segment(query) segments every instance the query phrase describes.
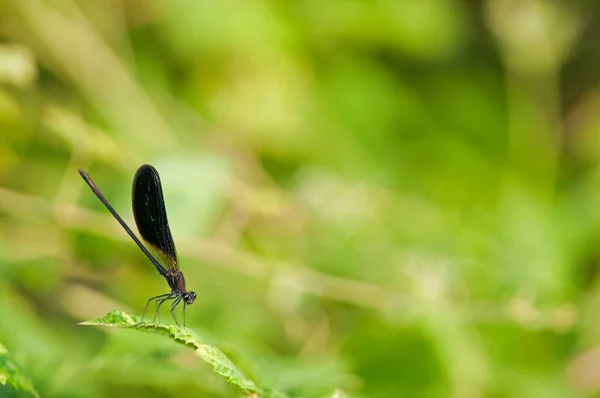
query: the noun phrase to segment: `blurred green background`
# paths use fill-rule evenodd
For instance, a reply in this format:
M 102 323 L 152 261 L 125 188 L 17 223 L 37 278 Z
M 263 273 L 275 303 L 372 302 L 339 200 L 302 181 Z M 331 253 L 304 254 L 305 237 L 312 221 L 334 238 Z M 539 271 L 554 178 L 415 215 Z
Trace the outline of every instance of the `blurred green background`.
M 187 325 L 221 348 L 260 385 L 279 389 L 293 396 L 320 397 L 338 390 L 352 397 L 600 397 L 600 90 L 600 3 L 588 1 L 512 0 L 463 1 L 445 0 L 304 0 L 298 1 L 212 0 L 0 0 L 0 340 L 26 370 L 43 397 L 228 397 L 240 395 L 189 351 L 155 336 L 125 331 L 109 331 L 75 325 L 119 307 L 140 315 L 148 297 L 168 292 L 166 283 L 79 177 L 77 167 L 87 170 L 116 210 L 131 224 L 131 182 L 137 166 L 149 162 L 160 171 L 171 226 L 188 286 L 199 298 L 187 311 Z

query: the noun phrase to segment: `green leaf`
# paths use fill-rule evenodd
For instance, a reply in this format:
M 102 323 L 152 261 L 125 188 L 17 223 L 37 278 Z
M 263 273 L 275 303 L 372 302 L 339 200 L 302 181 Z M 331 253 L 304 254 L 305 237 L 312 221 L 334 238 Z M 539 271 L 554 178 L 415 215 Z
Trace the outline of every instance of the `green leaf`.
M 111 328 L 134 329 L 149 333 L 164 335 L 169 337 L 176 342 L 183 345 L 192 348 L 199 357 L 211 366 L 216 373 L 226 378 L 228 382 L 237 386 L 246 392 L 260 396 L 285 397 L 285 395 L 270 391 L 264 391 L 242 373 L 221 350 L 214 346 L 204 343 L 200 337 L 194 332 L 187 328 L 179 328 L 178 326 L 152 323 L 140 323 L 140 317 L 130 315 L 120 310 L 113 310 L 104 317 L 100 318 L 96 318 L 88 321 L 79 323 L 81 325 L 102 326 Z
M 0 343 L 0 385 L 5 387 L 7 383 L 18 390 L 22 390 L 28 392 L 32 395 L 39 398 L 38 394 L 34 388 L 32 383 L 24 371 L 13 359 L 4 346 Z

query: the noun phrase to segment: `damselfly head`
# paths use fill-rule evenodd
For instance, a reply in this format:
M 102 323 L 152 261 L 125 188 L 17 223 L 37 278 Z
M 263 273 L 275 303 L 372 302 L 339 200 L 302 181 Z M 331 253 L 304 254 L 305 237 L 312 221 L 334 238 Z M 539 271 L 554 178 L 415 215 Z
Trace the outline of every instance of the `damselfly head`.
M 189 305 L 189 304 L 193 304 L 196 298 L 196 293 L 192 291 L 193 292 L 184 292 L 182 296 L 185 303 Z

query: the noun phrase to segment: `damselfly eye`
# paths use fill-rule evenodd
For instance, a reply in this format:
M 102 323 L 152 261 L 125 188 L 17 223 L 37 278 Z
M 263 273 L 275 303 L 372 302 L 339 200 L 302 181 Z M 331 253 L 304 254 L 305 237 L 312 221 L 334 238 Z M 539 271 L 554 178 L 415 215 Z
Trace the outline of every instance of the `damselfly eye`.
M 183 298 L 186 304 L 193 304 L 196 298 L 196 293 L 194 292 L 187 292 L 183 294 Z

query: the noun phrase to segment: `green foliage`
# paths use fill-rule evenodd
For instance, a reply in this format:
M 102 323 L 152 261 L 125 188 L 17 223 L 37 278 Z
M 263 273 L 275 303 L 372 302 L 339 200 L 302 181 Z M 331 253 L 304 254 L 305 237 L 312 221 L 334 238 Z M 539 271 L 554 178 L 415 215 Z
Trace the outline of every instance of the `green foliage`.
M 17 390 L 21 390 L 27 392 L 35 397 L 40 398 L 34 387 L 30 379 L 20 365 L 15 362 L 4 346 L 0 343 L 0 395 L 3 395 L 2 390 L 6 391 L 7 385 L 11 386 Z
M 213 367 L 214 372 L 226 378 L 228 382 L 237 386 L 241 389 L 250 393 L 263 394 L 262 389 L 258 388 L 253 381 L 247 378 L 229 359 L 223 352 L 216 347 L 202 342 L 200 338 L 192 331 L 186 328 L 181 328 L 177 326 L 151 323 L 140 323 L 140 318 L 127 314 L 120 310 L 113 310 L 104 317 L 94 319 L 80 323 L 80 325 L 100 326 L 112 328 L 131 329 L 139 330 L 144 332 L 168 336 L 177 343 L 181 344 L 193 349 L 196 354 L 204 361 Z
M 251 1 L 251 0 L 86 1 L 0 0 L 0 339 L 26 369 L 41 397 L 122 398 L 237 397 L 252 389 L 251 380 L 288 396 L 578 398 L 600 394 L 600 80 L 597 16 L 600 15 L 600 1 L 515 0 L 302 0 L 302 1 Z M 188 289 L 199 294 L 187 311 L 187 324 L 222 351 L 247 377 L 229 373 L 232 365 L 216 353 L 185 346 L 186 334 L 162 327 L 114 330 L 74 326 L 78 321 L 121 308 L 139 314 L 148 298 L 168 291 L 165 282 L 79 177 L 77 168 L 88 172 L 117 211 L 134 231 L 130 184 L 135 170 L 144 163 L 155 165 L 161 176 L 168 216 Z M 212 365 L 250 390 L 225 381 Z M 197 355 L 218 361 L 207 365 Z

